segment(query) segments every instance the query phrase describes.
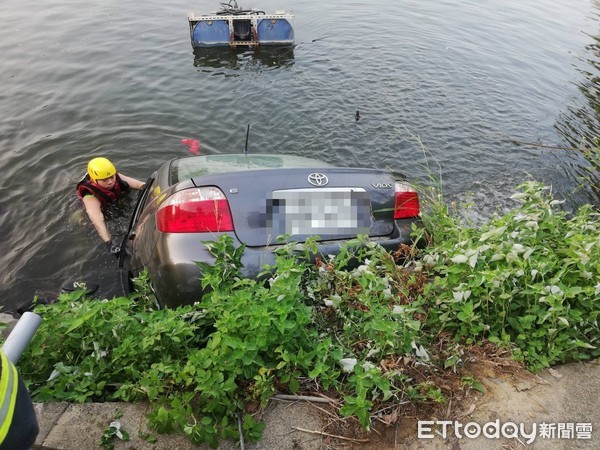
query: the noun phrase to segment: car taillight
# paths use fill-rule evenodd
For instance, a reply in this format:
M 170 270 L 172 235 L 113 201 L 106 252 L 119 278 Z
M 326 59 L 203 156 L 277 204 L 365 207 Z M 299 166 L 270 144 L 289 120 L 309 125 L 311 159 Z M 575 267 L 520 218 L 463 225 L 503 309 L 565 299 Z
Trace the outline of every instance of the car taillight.
M 158 209 L 156 218 L 158 231 L 172 233 L 217 232 L 234 231 L 232 216 L 227 199 L 221 190 L 215 187 L 203 187 L 183 190 L 171 195 Z
M 417 191 L 409 184 L 401 182 L 395 182 L 395 198 L 394 219 L 399 219 L 410 218 L 419 216 L 420 212 L 419 199 Z

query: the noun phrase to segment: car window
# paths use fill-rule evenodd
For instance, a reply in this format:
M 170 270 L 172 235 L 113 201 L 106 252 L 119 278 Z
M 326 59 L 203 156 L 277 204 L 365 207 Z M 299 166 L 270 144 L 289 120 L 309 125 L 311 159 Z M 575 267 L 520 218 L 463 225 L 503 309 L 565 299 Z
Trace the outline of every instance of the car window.
M 148 189 L 149 189 L 148 195 L 146 197 L 144 205 L 144 208 L 159 195 L 161 191 L 160 188 L 156 182 L 156 179 L 153 178 L 151 181 L 151 184 Z
M 253 170 L 287 168 L 303 168 L 310 167 L 314 168 L 331 167 L 327 163 L 317 160 L 290 155 L 264 155 L 223 154 L 219 155 L 206 155 L 195 157 L 183 158 L 173 161 L 171 168 L 170 178 L 173 185 L 182 180 L 205 175 Z

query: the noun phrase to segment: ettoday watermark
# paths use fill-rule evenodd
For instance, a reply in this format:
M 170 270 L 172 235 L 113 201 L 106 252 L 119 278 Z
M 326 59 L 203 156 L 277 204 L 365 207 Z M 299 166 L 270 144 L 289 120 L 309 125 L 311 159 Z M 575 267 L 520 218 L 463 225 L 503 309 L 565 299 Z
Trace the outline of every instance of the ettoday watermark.
M 492 422 L 488 422 L 482 425 L 476 422 L 463 423 L 458 421 L 442 420 L 418 422 L 418 439 L 431 439 L 438 435 L 445 440 L 451 432 L 459 439 L 466 438 L 477 438 L 483 436 L 490 439 L 498 439 L 502 438 L 515 439 L 531 445 L 537 438 L 544 439 L 592 439 L 592 423 L 534 423 L 527 425 L 522 423 L 506 422 L 502 423 L 498 419 Z

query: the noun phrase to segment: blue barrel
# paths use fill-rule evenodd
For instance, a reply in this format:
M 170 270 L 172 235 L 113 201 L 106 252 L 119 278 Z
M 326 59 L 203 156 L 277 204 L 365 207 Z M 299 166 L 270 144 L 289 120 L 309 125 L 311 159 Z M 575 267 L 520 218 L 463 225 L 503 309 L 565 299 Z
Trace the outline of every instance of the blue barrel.
M 259 20 L 257 27 L 257 32 L 259 45 L 278 44 L 293 44 L 294 40 L 294 33 L 293 28 L 289 21 L 285 19 L 265 19 L 267 18 Z
M 203 20 L 197 22 L 192 29 L 192 43 L 193 47 L 211 46 L 229 45 L 230 41 L 230 34 L 228 21 L 224 20 Z

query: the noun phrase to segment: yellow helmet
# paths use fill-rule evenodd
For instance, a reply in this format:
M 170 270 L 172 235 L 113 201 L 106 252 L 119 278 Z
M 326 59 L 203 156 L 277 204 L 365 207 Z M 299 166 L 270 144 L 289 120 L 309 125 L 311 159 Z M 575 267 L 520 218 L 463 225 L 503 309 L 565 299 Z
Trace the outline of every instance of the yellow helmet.
M 112 163 L 106 158 L 102 157 L 98 157 L 91 160 L 88 164 L 88 173 L 90 177 L 93 181 L 97 181 L 99 179 L 103 179 L 111 177 L 117 173 L 116 169 Z

